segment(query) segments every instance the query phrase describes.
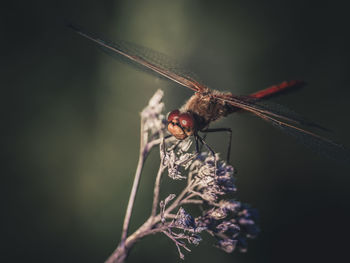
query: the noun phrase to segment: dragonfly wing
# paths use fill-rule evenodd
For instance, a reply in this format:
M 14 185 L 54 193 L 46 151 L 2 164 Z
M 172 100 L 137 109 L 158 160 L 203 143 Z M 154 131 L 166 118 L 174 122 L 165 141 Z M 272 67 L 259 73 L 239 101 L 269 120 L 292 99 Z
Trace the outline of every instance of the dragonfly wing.
M 274 126 L 278 128 L 284 132 L 296 138 L 300 142 L 308 147 L 321 154 L 331 159 L 343 162 L 347 162 L 350 158 L 350 154 L 349 150 L 342 145 L 334 142 L 327 138 L 323 137 L 311 132 L 289 124 L 282 122 L 278 121 L 274 120 L 270 120 Z
M 253 98 L 249 96 L 244 96 L 226 95 L 225 97 L 219 98 L 227 102 L 233 106 L 255 113 L 256 112 L 280 119 L 298 125 L 302 125 L 307 126 L 318 129 L 324 131 L 328 131 L 330 130 L 316 123 L 309 120 L 286 107 L 282 105 L 276 103 L 263 101 Z
M 144 69 L 155 73 L 165 78 L 175 82 L 196 92 L 202 92 L 207 88 L 195 80 L 194 74 L 186 70 L 176 62 L 165 55 L 145 47 L 140 46 L 129 42 L 120 40 L 112 42 L 104 40 L 95 34 L 86 31 L 74 25 L 69 25 L 69 27 L 84 37 L 92 41 L 105 51 L 113 56 L 126 59 L 127 61 L 137 65 Z
M 298 127 L 303 125 L 321 129 L 325 129 L 324 128 L 312 122 L 307 121 L 296 114 L 284 108 L 285 114 L 280 110 L 277 112 L 270 110 L 267 106 L 254 103 L 248 99 L 246 101 L 244 98 L 240 99 L 234 96 L 230 96 L 230 98 L 218 98 L 228 103 L 233 106 L 247 111 L 252 113 L 288 134 L 294 137 L 303 144 L 332 159 L 342 161 L 346 161 L 350 159 L 350 152 L 343 145 L 336 143 L 329 139 L 307 130 L 300 127 Z

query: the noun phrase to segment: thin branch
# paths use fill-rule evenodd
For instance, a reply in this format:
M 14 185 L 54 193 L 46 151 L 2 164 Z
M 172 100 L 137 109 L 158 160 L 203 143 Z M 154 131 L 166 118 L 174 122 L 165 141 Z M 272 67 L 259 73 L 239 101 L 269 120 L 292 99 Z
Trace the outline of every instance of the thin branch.
M 183 204 L 203 204 L 203 200 L 186 199 L 185 199 L 180 202 L 181 206 Z
M 189 252 L 191 252 L 191 251 L 183 242 L 179 241 L 173 236 L 169 233 L 167 232 L 170 230 L 165 230 L 163 231 L 162 231 L 165 235 L 169 237 L 175 244 L 178 250 L 179 255 L 181 259 L 184 259 L 184 256 L 182 252 L 181 251 L 180 247 L 182 247 Z
M 166 210 L 164 214 L 166 215 L 176 208 L 177 207 L 178 207 L 184 196 L 192 191 L 193 187 L 195 187 L 194 181 L 191 181 L 184 190 L 180 193 L 176 199 Z
M 141 117 L 141 124 L 140 145 L 140 150 L 139 159 L 137 167 L 135 174 L 131 192 L 130 191 L 130 195 L 126 212 L 123 225 L 121 239 L 121 244 L 123 247 L 127 236 L 128 228 L 130 221 L 132 211 L 134 202 L 135 200 L 138 187 L 142 170 L 145 159 L 146 158 L 144 146 L 145 140 L 145 132 L 143 126 L 143 120 Z
M 126 239 L 129 225 L 132 211 L 136 196 L 141 175 L 141 174 L 145 160 L 146 159 L 149 152 L 153 147 L 161 142 L 161 139 L 157 139 L 147 143 L 148 135 L 147 131 L 144 130 L 144 120 L 145 119 L 141 118 L 141 122 L 140 147 L 139 160 L 135 174 L 131 192 L 130 191 L 130 195 L 126 212 L 123 225 L 122 231 L 121 242 L 120 244 L 123 246 Z
M 167 225 L 158 227 L 152 229 L 152 225 L 150 220 L 147 220 L 143 225 L 138 228 L 135 232 L 126 238 L 123 244 L 121 242 L 118 246 L 108 259 L 104 262 L 107 263 L 120 263 L 124 262 L 127 257 L 130 250 L 137 241 L 138 241 L 145 236 L 162 232 L 168 228 L 168 226 Z
M 154 192 L 153 203 L 152 207 L 151 216 L 153 218 L 156 216 L 158 204 L 159 202 L 160 181 L 161 181 L 162 175 L 166 167 L 163 164 L 163 157 L 160 162 L 160 166 L 158 170 L 157 176 L 155 181 Z M 162 151 L 162 147 L 164 147 L 164 140 L 161 144 L 160 142 L 160 151 Z

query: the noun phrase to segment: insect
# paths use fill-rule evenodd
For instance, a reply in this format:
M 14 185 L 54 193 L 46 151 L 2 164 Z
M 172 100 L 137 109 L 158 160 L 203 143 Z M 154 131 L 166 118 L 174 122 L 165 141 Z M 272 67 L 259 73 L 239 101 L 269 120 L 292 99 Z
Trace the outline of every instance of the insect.
M 243 110 L 251 113 L 270 123 L 285 132 L 295 137 L 301 142 L 334 159 L 341 159 L 348 158 L 347 150 L 342 146 L 325 137 L 319 135 L 309 129 L 328 130 L 304 118 L 290 110 L 280 105 L 261 103 L 261 100 L 272 97 L 285 91 L 288 91 L 303 86 L 305 82 L 299 81 L 287 81 L 263 90 L 259 91 L 248 96 L 237 96 L 227 92 L 222 92 L 210 89 L 196 80 L 190 73 L 184 71 L 174 63 L 168 63 L 169 59 L 157 52 L 125 41 L 110 42 L 99 38 L 96 34 L 89 33 L 73 25 L 69 25 L 69 27 L 84 37 L 96 43 L 105 51 L 109 53 L 120 57 L 149 71 L 179 84 L 190 89 L 195 92 L 182 107 L 169 113 L 168 118 L 168 131 L 180 141 L 190 136 L 194 136 L 196 143 L 196 147 L 198 152 L 198 141 L 204 145 L 216 156 L 212 149 L 198 133 L 219 132 L 228 132 L 230 135 L 227 158 L 229 160 L 232 133 L 230 128 L 224 128 L 210 129 L 209 126 L 211 122 L 218 120 L 234 112 Z

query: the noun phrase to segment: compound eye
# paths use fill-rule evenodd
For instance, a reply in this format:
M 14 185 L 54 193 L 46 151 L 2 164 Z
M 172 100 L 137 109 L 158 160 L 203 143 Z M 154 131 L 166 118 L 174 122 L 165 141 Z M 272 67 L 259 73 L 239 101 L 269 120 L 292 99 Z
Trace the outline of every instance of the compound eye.
M 184 114 L 180 114 L 179 119 L 181 127 L 189 129 L 193 129 L 194 127 L 194 121 L 192 115 L 188 113 L 182 113 Z
M 180 113 L 180 111 L 178 110 L 174 110 L 170 112 L 168 116 L 168 122 L 171 122 L 175 119 L 173 118 L 179 117 Z

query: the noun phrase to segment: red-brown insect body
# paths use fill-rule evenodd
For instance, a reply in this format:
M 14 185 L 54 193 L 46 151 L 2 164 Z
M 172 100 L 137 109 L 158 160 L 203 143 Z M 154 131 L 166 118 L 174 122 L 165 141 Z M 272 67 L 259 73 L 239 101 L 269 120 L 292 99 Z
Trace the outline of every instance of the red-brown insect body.
M 203 144 L 204 141 L 197 134 L 198 131 L 204 131 L 212 121 L 218 120 L 230 113 L 238 111 L 244 111 L 249 112 L 259 117 L 285 132 L 294 136 L 302 142 L 315 148 L 315 149 L 325 151 L 327 155 L 335 159 L 349 159 L 349 151 L 342 146 L 311 131 L 304 129 L 303 126 L 325 130 L 327 130 L 315 123 L 311 122 L 284 108 L 279 109 L 268 105 L 259 105 L 256 101 L 274 96 L 298 87 L 302 87 L 304 83 L 300 81 L 291 81 L 282 83 L 254 93 L 247 97 L 236 96 L 229 93 L 223 93 L 210 89 L 198 82 L 189 74 L 179 68 L 176 63 L 173 64 L 160 53 L 122 41 L 112 43 L 101 39 L 93 34 L 84 31 L 74 26 L 70 25 L 71 28 L 81 35 L 93 41 L 109 52 L 116 54 L 140 66 L 196 92 L 181 109 L 178 116 L 174 116 L 173 120 L 168 125 L 169 130 L 177 139 L 183 139 L 191 135 L 195 135 Z M 215 131 L 231 131 L 227 129 L 211 129 L 211 132 Z
M 196 93 L 192 96 L 190 98 L 180 110 L 182 112 L 187 112 L 191 113 L 194 119 L 195 123 L 195 130 L 200 131 L 208 127 L 210 123 L 224 117 L 233 111 L 233 107 L 225 101 L 218 99 L 218 97 L 227 96 L 233 95 L 230 93 L 223 93 L 216 91 L 207 90 L 206 92 L 202 93 Z
M 180 109 L 177 114 L 186 113 L 192 115 L 194 121 L 193 130 L 194 134 L 207 128 L 211 122 L 221 119 L 229 114 L 240 110 L 240 108 L 234 106 L 229 103 L 230 98 L 238 98 L 229 92 L 220 92 L 216 90 L 212 90 L 197 83 L 197 84 L 195 89 L 199 91 L 194 94 L 190 98 Z M 305 84 L 303 81 L 294 80 L 290 81 L 286 81 L 249 95 L 245 98 L 251 101 L 264 99 L 301 87 Z M 174 134 L 171 129 L 168 129 L 175 137 L 179 139 L 179 135 Z M 188 136 L 182 135 L 183 139 Z
M 178 139 L 182 140 L 194 134 L 207 128 L 212 121 L 215 121 L 237 110 L 237 108 L 218 98 L 227 97 L 233 96 L 231 93 L 223 93 L 206 89 L 206 91 L 202 93 L 195 93 L 183 106 L 180 110 L 175 110 L 169 113 L 168 120 L 168 131 Z

